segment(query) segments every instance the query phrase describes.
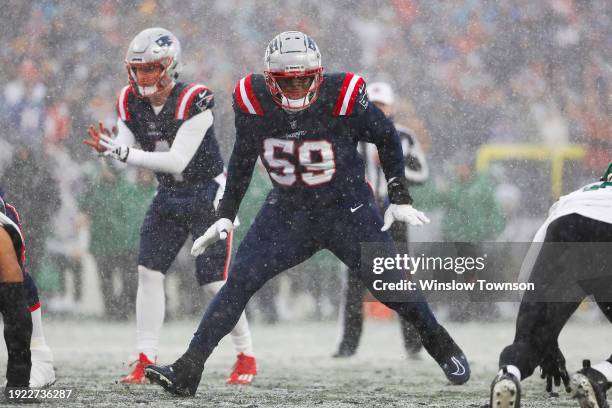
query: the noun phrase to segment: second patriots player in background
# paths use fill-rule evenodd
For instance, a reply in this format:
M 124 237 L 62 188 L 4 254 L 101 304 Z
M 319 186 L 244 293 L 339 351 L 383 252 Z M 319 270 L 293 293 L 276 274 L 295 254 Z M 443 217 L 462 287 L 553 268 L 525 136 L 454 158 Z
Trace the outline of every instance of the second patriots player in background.
M 142 224 L 138 265 L 138 287 L 136 304 L 138 360 L 130 374 L 121 379 L 122 383 L 141 384 L 145 382 L 144 367 L 154 362 L 157 356 L 160 331 L 164 320 L 165 306 L 164 277 L 189 235 L 200 236 L 214 219 L 214 211 L 225 185 L 224 167 L 214 132 L 213 94 L 204 84 L 177 82 L 182 67 L 180 42 L 170 31 L 162 28 L 150 28 L 139 33 L 129 45 L 126 58 L 129 83 L 120 93 L 117 104 L 117 135 L 113 140 L 103 126 L 89 128 L 89 139 L 84 141 L 106 156 L 131 165 L 147 168 L 155 172 L 159 186 Z M 219 242 L 206 254 L 196 258 L 196 278 L 205 293 L 213 296 L 220 289 L 227 274 L 231 251 L 231 237 L 225 242 Z M 234 368 L 226 382 L 233 384 L 249 384 L 257 372 L 246 315 L 242 314 L 232 328 L 232 337 L 238 356 Z
M 365 288 L 356 273 L 349 272 L 341 312 L 342 333 L 338 349 L 332 357 L 348 357 L 354 355 L 359 344 L 363 326 L 363 311 L 362 304 Z M 404 175 L 411 185 L 416 185 L 425 181 L 429 175 L 429 169 L 424 153 L 418 140 L 410 129 L 396 124 L 396 129 L 401 142 L 405 165 Z M 374 192 L 379 207 L 384 210 L 389 204 L 387 189 L 387 181 L 381 165 L 376 146 L 369 143 L 359 142 L 359 150 L 364 157 L 365 163 L 366 178 Z M 393 119 L 395 111 L 395 97 L 391 86 L 384 82 L 375 82 L 368 85 L 367 94 L 370 102 L 376 105 L 389 119 Z M 410 357 L 416 357 L 422 348 L 420 338 L 412 325 L 400 318 L 401 327 L 405 350 Z M 408 240 L 407 225 L 398 222 L 391 225 L 389 230 L 396 245 L 400 248 L 406 247 Z
M 395 250 L 390 233 L 381 230 L 383 221 L 373 195 L 365 180 L 363 162 L 357 150 L 358 141 L 373 142 L 377 147 L 388 183 L 391 204 L 385 213 L 385 224 L 401 221 L 420 226 L 429 221 L 423 213 L 413 208 L 405 177 L 401 145 L 393 124 L 367 97 L 365 80 L 352 73 L 323 74 L 320 51 L 313 39 L 301 32 L 289 31 L 277 35 L 266 48 L 264 74 L 250 74 L 239 81 L 234 92 L 236 139 L 229 165 L 227 187 L 218 211 L 218 220 L 194 243 L 192 254 L 199 255 L 230 233 L 240 204 L 249 185 L 257 158 L 261 157 L 274 186 L 240 246 L 225 285 L 210 304 L 186 353 L 170 366 L 147 366 L 146 376 L 176 395 L 195 395 L 206 361 L 222 338 L 227 335 L 243 311 L 248 301 L 269 279 L 309 258 L 321 249 L 328 249 L 364 280 L 368 279 L 367 272 L 361 269 L 361 243 L 384 243 L 386 252 L 391 255 Z M 383 302 L 417 327 L 425 348 L 441 367 L 448 380 L 455 384 L 468 382 L 470 372 L 466 357 L 444 328 L 439 324 L 421 293 L 415 290 L 411 302 Z M 391 271 L 395 278 L 406 277 L 401 271 Z

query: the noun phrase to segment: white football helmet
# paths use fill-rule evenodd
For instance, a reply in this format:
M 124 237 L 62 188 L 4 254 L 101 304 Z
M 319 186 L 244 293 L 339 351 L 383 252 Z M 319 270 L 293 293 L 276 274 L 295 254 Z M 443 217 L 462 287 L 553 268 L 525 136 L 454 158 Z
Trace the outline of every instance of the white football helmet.
M 278 35 L 271 41 L 266 49 L 264 60 L 265 66 L 264 75 L 267 87 L 271 94 L 274 101 L 284 109 L 292 112 L 303 110 L 315 102 L 319 95 L 319 89 L 323 79 L 323 69 L 321 63 L 321 56 L 318 47 L 312 38 L 299 31 L 287 31 Z M 306 88 L 298 90 L 283 90 L 278 81 L 288 80 L 294 78 L 311 78 L 310 85 Z
M 129 81 L 132 87 L 137 94 L 142 97 L 150 97 L 163 90 L 173 81 L 177 79 L 182 68 L 180 43 L 174 34 L 163 28 L 156 27 L 143 30 L 131 41 L 127 51 L 125 63 L 127 68 Z M 156 65 L 161 67 L 162 71 L 157 80 L 151 83 L 141 84 L 138 83 L 135 68 L 147 66 Z

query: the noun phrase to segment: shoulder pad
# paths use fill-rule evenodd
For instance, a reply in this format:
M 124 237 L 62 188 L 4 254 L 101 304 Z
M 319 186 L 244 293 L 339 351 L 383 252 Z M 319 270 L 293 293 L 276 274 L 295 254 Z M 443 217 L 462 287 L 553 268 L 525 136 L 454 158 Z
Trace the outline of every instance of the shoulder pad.
M 199 113 L 214 106 L 213 94 L 206 86 L 199 84 L 189 84 L 181 91 L 176 104 L 175 118 L 179 120 L 186 120 Z
M 132 88 L 129 84 L 123 88 L 120 92 L 117 101 L 117 112 L 119 117 L 124 121 L 129 121 L 131 116 L 128 107 L 128 102 L 131 95 L 134 95 Z
M 238 109 L 244 113 L 260 116 L 264 116 L 264 113 L 254 91 L 252 82 L 253 74 L 249 74 L 238 82 L 234 91 L 234 110 Z
M 366 85 L 364 79 L 358 75 L 350 72 L 347 72 L 344 77 L 338 95 L 333 112 L 333 116 L 348 116 L 355 115 L 368 108 L 368 98 L 366 92 Z

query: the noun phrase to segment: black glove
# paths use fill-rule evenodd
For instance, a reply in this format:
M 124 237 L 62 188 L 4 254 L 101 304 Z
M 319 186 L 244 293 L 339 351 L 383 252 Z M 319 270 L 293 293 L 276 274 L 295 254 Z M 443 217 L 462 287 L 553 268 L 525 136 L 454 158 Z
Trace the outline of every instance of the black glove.
M 389 182 L 387 187 L 389 199 L 392 204 L 412 204 L 413 202 L 408 190 L 410 182 L 404 177 L 396 177 Z
M 554 380 L 555 387 L 559 387 L 562 381 L 566 391 L 566 392 L 570 393 L 570 379 L 566 367 L 566 361 L 558 345 L 555 345 L 546 355 L 540 364 L 541 374 L 541 378 L 546 380 L 546 392 L 552 392 Z

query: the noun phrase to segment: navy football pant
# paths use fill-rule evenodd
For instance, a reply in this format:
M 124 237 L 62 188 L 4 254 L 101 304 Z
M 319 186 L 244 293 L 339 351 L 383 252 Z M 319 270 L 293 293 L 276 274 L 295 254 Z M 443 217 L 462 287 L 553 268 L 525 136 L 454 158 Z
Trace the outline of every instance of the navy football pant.
M 580 279 L 588 272 L 584 268 L 599 268 L 611 265 L 609 253 L 578 254 L 569 249 L 561 251 L 557 248 L 545 245 L 538 256 L 529 280 L 535 284 L 535 292 L 526 292 L 518 313 L 514 342 L 502 351 L 499 361 L 499 366 L 513 365 L 520 369 L 522 379 L 529 377 L 549 353 L 555 350 L 560 332 L 586 296 L 593 295 L 598 305 L 609 321 L 612 322 L 612 288 L 610 284 L 612 271 L 608 270 L 608 276 L 594 279 Z M 594 242 L 612 243 L 612 225 L 575 214 L 569 214 L 554 221 L 549 225 L 544 242 L 565 242 L 569 243 Z M 558 300 L 542 301 L 542 297 L 546 298 L 552 294 L 559 294 Z M 576 251 L 582 251 L 589 248 L 583 245 L 577 247 Z
M 338 349 L 338 355 L 349 355 L 355 353 L 359 344 L 363 327 L 363 299 L 366 288 L 364 284 L 360 279 L 358 272 L 347 271 L 348 273 L 345 291 L 343 294 L 344 298 L 344 302 L 341 306 L 341 314 L 342 335 Z M 418 334 L 410 323 L 403 319 L 400 319 L 401 331 L 405 349 L 410 354 L 418 353 L 422 347 L 421 340 Z M 405 223 L 397 222 L 392 225 L 389 231 L 394 241 L 398 247 L 407 247 L 408 239 L 407 227 Z
M 166 273 L 190 234 L 195 238 L 203 235 L 207 228 L 214 223 L 216 219 L 213 204 L 214 198 L 219 185 L 212 179 L 206 186 L 193 186 L 171 189 L 160 186 L 146 214 L 141 230 L 141 235 L 139 257 L 139 264 L 149 269 Z M 214 244 L 203 254 L 196 258 L 196 281 L 201 285 L 225 279 L 229 266 L 229 261 L 231 250 L 231 237 L 226 241 L 220 241 Z
M 25 292 L 27 303 L 30 311 L 34 311 L 40 307 L 40 304 L 38 292 L 36 285 L 32 277 L 28 272 L 24 272 L 24 279 L 23 284 Z
M 353 271 L 360 271 L 361 251 L 360 242 L 380 242 L 388 244 L 388 255 L 393 256 L 396 250 L 389 233 L 379 231 L 383 223 L 372 197 L 367 197 L 362 208 L 353 213 L 348 209 L 340 209 L 292 210 L 273 202 L 264 204 L 239 248 L 225 285 L 209 305 L 191 342 L 187 353 L 201 362 L 205 361 L 219 342 L 234 327 L 251 296 L 269 280 L 281 272 L 301 263 L 323 248 L 330 250 Z M 444 328 L 439 325 L 421 293 L 415 292 L 413 302 L 382 302 L 406 320 L 412 322 L 421 336 L 424 346 L 437 361 L 455 344 L 440 344 L 440 338 L 450 339 Z

